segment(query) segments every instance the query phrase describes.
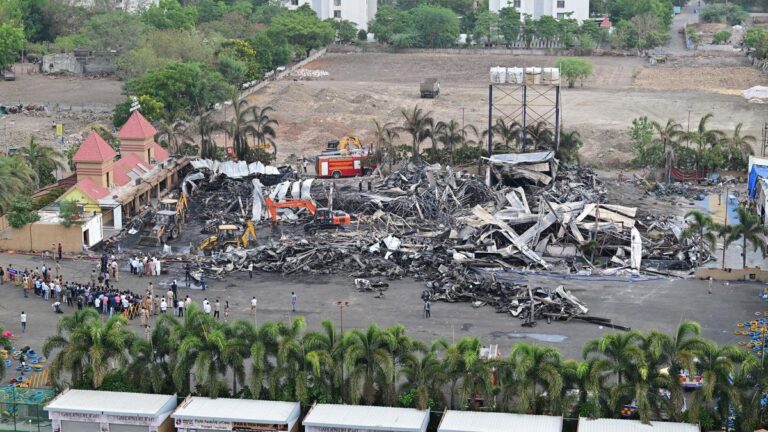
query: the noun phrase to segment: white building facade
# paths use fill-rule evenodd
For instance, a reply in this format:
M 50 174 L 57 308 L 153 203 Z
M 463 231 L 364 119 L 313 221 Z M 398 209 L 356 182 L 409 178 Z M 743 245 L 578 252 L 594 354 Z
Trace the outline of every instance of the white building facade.
M 159 6 L 159 0 L 110 0 L 107 4 L 115 10 L 120 10 L 131 13 L 139 13 L 152 6 Z M 88 8 L 93 8 L 96 4 L 96 0 L 75 0 L 73 5 Z
M 581 22 L 589 18 L 589 0 L 489 0 L 489 10 L 492 12 L 498 12 L 502 9 L 508 7 L 515 7 L 521 14 L 521 21 L 523 18 L 523 14 L 531 15 L 534 20 L 538 19 L 543 16 L 551 16 L 558 19 L 568 18 L 572 18 Z
M 358 29 L 367 29 L 368 22 L 374 19 L 377 11 L 378 0 L 283 0 L 283 5 L 290 10 L 294 10 L 306 4 L 312 8 L 321 20 L 331 19 L 346 20 L 356 23 Z

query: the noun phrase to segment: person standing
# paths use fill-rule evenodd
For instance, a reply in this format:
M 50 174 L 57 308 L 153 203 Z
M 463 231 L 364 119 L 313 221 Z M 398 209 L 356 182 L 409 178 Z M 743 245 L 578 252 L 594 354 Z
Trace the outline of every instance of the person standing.
M 292 290 L 291 294 L 291 298 L 292 312 L 296 312 L 297 295 Z
M 207 298 L 203 300 L 203 310 L 205 314 L 210 315 L 211 315 L 211 305 Z
M 303 162 L 303 166 L 304 174 L 308 174 L 308 163 L 307 159 L 304 159 Z
M 185 263 L 185 283 L 187 288 L 191 287 L 190 286 L 192 277 L 191 276 L 191 266 L 188 262 L 186 265 Z
M 214 318 L 218 320 L 219 318 L 220 320 L 220 302 L 217 298 L 214 304 Z
M 149 324 L 149 315 L 147 309 L 142 307 L 141 312 L 141 320 L 142 326 L 146 328 Z
M 224 321 L 227 322 L 228 320 L 230 309 L 229 302 L 227 301 L 229 300 L 225 301 L 224 314 Z
M 167 311 L 168 303 L 167 303 L 165 298 L 162 298 L 160 302 L 160 308 L 161 314 L 163 314 Z
M 4 270 L 1 265 L 0 268 L 0 285 L 4 285 L 5 279 L 5 274 Z
M 206 274 L 204 270 L 200 273 L 200 280 L 201 286 L 203 291 L 206 290 Z
M 178 291 L 177 293 L 178 288 L 177 281 L 173 279 L 173 283 L 171 285 L 171 290 L 173 294 L 174 299 L 178 299 Z
M 178 314 L 179 318 L 184 317 L 184 313 L 185 301 L 181 299 L 179 299 L 177 303 Z
M 26 328 L 27 324 L 27 315 L 23 310 L 20 315 L 20 320 L 22 331 L 22 333 L 25 333 Z
M 251 262 L 249 262 L 248 267 L 249 279 L 252 279 L 253 275 L 253 263 Z
M 429 319 L 431 316 L 431 302 L 427 299 L 424 304 L 425 319 Z
M 250 305 L 251 315 L 254 316 L 255 316 L 258 302 L 255 296 L 253 296 L 251 302 L 250 300 Z
M 55 272 L 56 278 L 59 278 L 61 275 L 61 266 L 60 261 L 57 260 L 55 266 Z M 59 259 L 61 259 L 60 257 Z
M 166 293 L 166 300 L 168 305 L 170 305 L 170 307 L 175 308 L 174 296 L 173 292 L 169 287 L 169 289 Z

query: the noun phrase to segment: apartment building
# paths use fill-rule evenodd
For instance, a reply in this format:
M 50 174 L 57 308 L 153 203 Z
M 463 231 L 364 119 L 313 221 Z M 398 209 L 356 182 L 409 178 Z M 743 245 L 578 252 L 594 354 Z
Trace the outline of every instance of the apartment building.
M 377 11 L 378 0 L 283 0 L 284 6 L 289 9 L 294 10 L 306 4 L 308 4 L 321 20 L 332 18 L 339 20 L 347 20 L 355 23 L 359 29 L 367 29 L 368 22 L 374 19 Z
M 576 19 L 580 22 L 589 18 L 589 0 L 489 0 L 489 7 L 490 11 L 497 12 L 506 7 L 515 7 L 521 14 L 521 21 L 524 14 L 532 15 L 533 19 L 537 19 L 543 16 L 550 16 L 559 19 L 570 17 Z

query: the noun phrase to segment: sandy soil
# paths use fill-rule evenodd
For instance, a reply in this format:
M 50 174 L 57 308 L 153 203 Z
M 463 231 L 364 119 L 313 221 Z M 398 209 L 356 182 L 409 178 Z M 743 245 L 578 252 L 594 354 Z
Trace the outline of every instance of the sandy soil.
M 495 55 L 396 54 L 330 54 L 307 67 L 329 71 L 330 76 L 318 80 L 279 82 L 250 98 L 257 104 L 274 106 L 280 126 L 278 141 L 281 157 L 292 153 L 310 155 L 323 148 L 327 140 L 347 134 L 358 135 L 370 143 L 372 120 L 401 122 L 400 110 L 418 105 L 432 111 L 435 119 L 463 121 L 483 129 L 487 122 L 488 68 L 495 65 L 546 66 L 554 63 L 555 57 L 512 57 Z M 761 73 L 746 66 L 740 57 L 714 55 L 700 58 L 674 60 L 667 65 L 649 66 L 638 58 L 593 57 L 594 75 L 580 87 L 562 90 L 563 122 L 565 129 L 578 129 L 584 138 L 583 161 L 598 166 L 611 166 L 627 162 L 632 157 L 626 130 L 632 118 L 643 115 L 663 121 L 673 117 L 687 127 L 688 111 L 691 107 L 691 124 L 695 125 L 699 117 L 709 112 L 716 113 L 711 126 L 728 130 L 743 121 L 745 132 L 759 137 L 768 107 L 749 104 L 739 96 L 741 91 L 765 80 Z M 426 76 L 437 76 L 441 81 L 441 96 L 434 100 L 419 100 L 418 89 L 419 81 Z

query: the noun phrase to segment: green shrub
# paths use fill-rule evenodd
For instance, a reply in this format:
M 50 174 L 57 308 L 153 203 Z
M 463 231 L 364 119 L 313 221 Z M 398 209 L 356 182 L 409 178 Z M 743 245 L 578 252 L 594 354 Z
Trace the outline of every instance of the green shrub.
M 722 44 L 727 43 L 730 39 L 732 35 L 732 33 L 728 31 L 724 30 L 720 31 L 719 31 L 714 35 L 713 40 L 713 44 Z

